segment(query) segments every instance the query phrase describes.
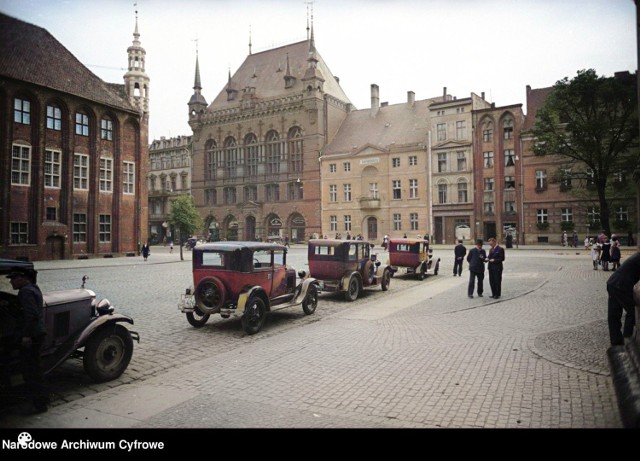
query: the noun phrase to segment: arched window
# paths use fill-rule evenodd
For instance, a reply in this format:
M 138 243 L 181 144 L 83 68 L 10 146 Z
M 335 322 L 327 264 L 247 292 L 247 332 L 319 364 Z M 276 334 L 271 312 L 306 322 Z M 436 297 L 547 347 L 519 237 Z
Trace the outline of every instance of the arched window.
M 245 136 L 244 143 L 244 160 L 246 167 L 246 175 L 250 177 L 256 177 L 258 174 L 258 165 L 260 162 L 260 148 L 256 135 L 252 133 L 250 133 Z
M 510 117 L 508 117 L 504 119 L 503 124 L 504 140 L 508 140 L 513 138 L 513 129 L 514 131 L 513 123 L 513 119 Z
M 216 178 L 216 170 L 215 157 L 216 143 L 214 139 L 209 139 L 205 144 L 205 156 L 204 160 L 205 178 L 210 180 Z
M 282 144 L 279 135 L 275 130 L 270 130 L 266 136 L 266 164 L 267 174 L 276 174 L 280 172 L 280 163 L 282 155 Z
M 228 178 L 233 178 L 237 177 L 238 153 L 238 149 L 237 144 L 235 138 L 231 137 L 227 137 L 224 142 L 224 155 L 225 177 Z
M 293 127 L 289 130 L 288 137 L 288 149 L 290 166 L 288 172 L 299 173 L 303 171 L 303 137 L 301 127 Z

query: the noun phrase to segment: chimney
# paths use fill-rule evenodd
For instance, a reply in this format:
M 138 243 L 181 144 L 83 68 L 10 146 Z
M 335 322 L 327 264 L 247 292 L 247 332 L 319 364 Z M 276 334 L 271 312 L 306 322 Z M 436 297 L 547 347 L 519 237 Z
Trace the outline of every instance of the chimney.
M 335 80 L 339 85 L 340 81 L 340 80 L 338 76 L 334 76 Z
M 485 92 L 483 92 L 485 91 L 481 92 L 481 97 L 484 101 L 485 99 Z
M 443 99 L 446 100 L 447 92 L 447 87 L 443 87 Z
M 380 104 L 379 95 L 379 88 L 377 84 L 371 84 L 371 116 L 374 117 L 377 115 L 379 108 Z
M 415 101 L 415 93 L 412 91 L 408 91 L 407 94 L 407 103 L 412 106 L 414 105 Z

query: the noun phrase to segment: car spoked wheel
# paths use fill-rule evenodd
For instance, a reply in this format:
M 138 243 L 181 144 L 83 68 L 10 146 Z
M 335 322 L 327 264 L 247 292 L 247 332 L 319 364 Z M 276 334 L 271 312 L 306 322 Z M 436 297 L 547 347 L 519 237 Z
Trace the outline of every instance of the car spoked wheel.
M 86 344 L 83 357 L 83 362 L 84 368 L 88 375 L 96 382 L 103 382 L 112 380 L 118 378 L 126 369 L 131 359 L 133 350 L 133 341 L 129 332 L 123 325 L 106 326 L 99 329 L 92 334 Z
M 266 315 L 266 309 L 264 301 L 260 298 L 256 296 L 252 296 L 247 302 L 244 313 L 241 319 L 243 330 L 249 335 L 255 334 L 260 330 L 264 323 Z
M 357 298 L 360 291 L 360 284 L 358 278 L 354 276 L 351 276 L 348 287 L 347 291 L 345 293 L 345 299 L 349 301 L 355 301 Z
M 318 303 L 318 291 L 316 285 L 310 285 L 308 288 L 307 293 L 302 303 L 302 307 L 305 314 L 309 315 L 314 313 L 317 307 Z
M 225 295 L 225 289 L 223 284 L 217 277 L 207 277 L 198 284 L 195 295 L 196 300 L 196 304 L 202 314 L 208 314 L 217 313 L 224 303 Z
M 384 270 L 382 277 L 381 283 L 381 287 L 382 291 L 386 291 L 389 289 L 391 278 L 391 272 L 388 268 Z
M 193 312 L 187 312 L 186 315 L 188 322 L 194 327 L 199 328 L 205 325 L 208 320 L 210 316 L 209 314 L 205 314 L 196 307 L 195 307 Z

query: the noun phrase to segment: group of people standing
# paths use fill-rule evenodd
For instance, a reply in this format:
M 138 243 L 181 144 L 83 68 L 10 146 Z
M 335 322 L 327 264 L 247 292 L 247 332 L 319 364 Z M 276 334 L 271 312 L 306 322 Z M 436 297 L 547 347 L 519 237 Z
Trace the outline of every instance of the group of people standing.
M 597 237 L 596 241 L 591 246 L 591 253 L 593 268 L 596 271 L 601 264 L 603 271 L 609 271 L 609 262 L 612 265 L 611 270 L 616 271 L 620 266 L 621 256 L 620 243 L 618 238 L 614 235 L 612 235 L 611 239 L 603 232 Z
M 462 270 L 462 265 L 466 254 L 466 260 L 469 264 L 468 298 L 473 298 L 473 294 L 476 289 L 476 280 L 477 282 L 477 297 L 483 297 L 484 285 L 485 264 L 487 264 L 487 268 L 489 275 L 489 280 L 491 291 L 491 298 L 498 299 L 501 297 L 501 288 L 503 267 L 503 263 L 505 259 L 505 251 L 497 242 L 496 238 L 492 237 L 488 240 L 490 247 L 488 254 L 483 248 L 484 243 L 482 239 L 476 239 L 474 248 L 467 253 L 466 247 L 463 245 L 462 240 L 458 240 L 458 244 L 454 247 L 454 264 L 453 275 L 461 276 Z

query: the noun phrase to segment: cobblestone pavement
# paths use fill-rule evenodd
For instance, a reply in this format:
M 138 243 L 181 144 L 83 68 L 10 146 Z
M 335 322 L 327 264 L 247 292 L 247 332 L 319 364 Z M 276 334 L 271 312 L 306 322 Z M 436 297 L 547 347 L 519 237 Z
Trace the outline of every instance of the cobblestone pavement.
M 125 259 L 82 261 L 60 271 L 67 261 L 37 263 L 44 289 L 65 288 L 89 272 L 89 288 L 108 297 L 122 312 L 131 314 L 142 337 L 127 372 L 114 382 L 93 385 L 77 363 L 67 363 L 50 377 L 56 398 L 52 409 L 44 415 L 28 418 L 9 413 L 0 422 L 0 427 L 374 427 L 593 428 L 621 427 L 606 359 L 607 346 L 605 272 L 592 270 L 590 256 L 582 249 L 508 250 L 503 279 L 503 299 L 493 300 L 485 277 L 485 298 L 466 298 L 467 275 L 451 277 L 451 248 L 435 249 L 442 260 L 440 274 L 421 282 L 409 276 L 395 276 L 389 291 L 371 290 L 352 304 L 335 295 L 322 294 L 316 314 L 306 317 L 299 308 L 272 313 L 262 331 L 253 336 L 244 336 L 238 320 L 212 320 L 202 329 L 193 329 L 176 309 L 178 295 L 190 282 L 190 260 L 181 261 L 161 249 L 153 249 L 149 264 Z M 296 267 L 304 266 L 304 248 L 294 248 L 290 256 Z

